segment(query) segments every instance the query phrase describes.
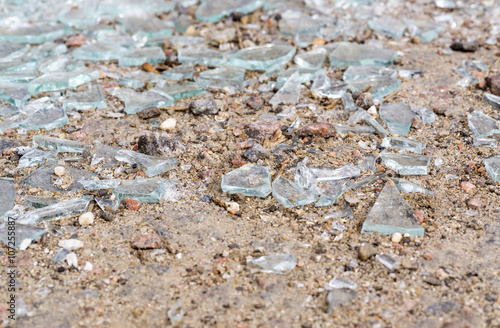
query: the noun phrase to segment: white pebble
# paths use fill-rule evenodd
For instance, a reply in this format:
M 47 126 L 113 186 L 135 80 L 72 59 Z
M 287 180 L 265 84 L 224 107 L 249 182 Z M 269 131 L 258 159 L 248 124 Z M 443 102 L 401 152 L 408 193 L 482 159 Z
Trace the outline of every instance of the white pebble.
M 95 216 L 94 215 L 92 212 L 87 212 L 83 214 L 79 217 L 79 224 L 83 226 L 84 225 L 92 225 L 94 221 Z
M 93 265 L 89 262 L 87 261 L 85 264 L 85 265 L 83 269 L 85 271 L 92 271 L 93 269 Z
M 234 214 L 238 213 L 240 209 L 240 208 L 239 204 L 235 202 L 227 202 L 226 204 L 226 208 L 229 213 Z
M 372 106 L 366 111 L 375 118 L 378 118 L 379 116 L 377 112 L 377 108 L 374 106 Z
M 81 248 L 84 246 L 83 242 L 75 239 L 70 239 L 66 240 L 60 240 L 58 244 L 58 246 L 59 246 L 66 249 L 70 251 L 73 251 Z
M 60 166 L 56 166 L 54 169 L 54 171 L 55 175 L 59 176 L 63 176 L 65 173 L 65 167 Z
M 165 131 L 170 130 L 171 130 L 175 129 L 177 120 L 173 118 L 170 118 L 166 120 L 160 125 L 160 129 Z
M 399 243 L 402 240 L 403 236 L 401 233 L 397 232 L 392 235 L 391 241 L 395 243 Z
M 25 250 L 31 245 L 32 241 L 31 239 L 24 239 L 21 243 L 19 247 L 19 249 L 23 251 Z
M 71 266 L 77 267 L 78 265 L 78 261 L 77 257 L 75 253 L 72 252 L 68 254 L 65 259 L 68 264 L 71 268 Z

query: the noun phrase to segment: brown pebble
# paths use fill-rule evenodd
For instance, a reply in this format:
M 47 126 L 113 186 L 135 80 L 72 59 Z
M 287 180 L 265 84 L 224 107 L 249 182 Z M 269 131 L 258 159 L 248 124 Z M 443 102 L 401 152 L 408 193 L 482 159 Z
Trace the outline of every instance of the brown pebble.
M 132 248 L 137 249 L 152 249 L 163 248 L 164 244 L 160 237 L 155 233 L 149 233 L 151 234 L 147 234 L 139 236 L 131 245 Z
M 491 93 L 496 95 L 499 96 L 500 96 L 500 74 L 495 74 L 497 75 L 492 75 L 485 78 L 486 84 L 487 87 L 490 88 Z
M 130 198 L 127 198 L 126 201 L 126 205 L 129 210 L 136 211 L 140 209 L 141 205 L 142 204 L 138 201 Z
M 356 106 L 360 107 L 366 110 L 372 106 L 374 105 L 374 103 L 373 98 L 371 94 L 367 92 L 363 92 L 365 93 L 361 93 L 356 100 Z
M 161 111 L 159 108 L 155 107 L 151 107 L 146 109 L 145 109 L 137 113 L 138 117 L 145 120 L 152 118 L 157 117 L 161 115 Z
M 426 252 L 423 254 L 423 258 L 427 260 L 432 260 L 434 256 L 433 255 L 431 252 Z
M 81 46 L 86 43 L 86 38 L 84 35 L 80 34 L 76 34 L 76 35 L 70 37 L 65 41 L 66 46 L 77 47 Z
M 420 224 L 421 223 L 423 222 L 425 218 L 423 213 L 419 210 L 415 210 L 414 212 Z
M 477 187 L 471 183 L 466 181 L 462 181 L 460 185 L 462 189 L 469 193 L 470 192 Z
M 144 71 L 157 74 L 159 74 L 161 73 L 149 63 L 147 63 L 147 62 L 143 64 L 142 67 Z
M 263 105 L 263 101 L 261 97 L 257 96 L 251 96 L 246 102 L 246 104 L 250 107 L 255 110 L 259 110 Z
M 279 121 L 271 119 L 262 119 L 264 120 L 259 120 L 251 123 L 245 127 L 245 133 L 250 137 L 259 140 L 267 139 L 271 139 L 274 134 L 281 126 Z
M 358 250 L 358 258 L 362 261 L 366 261 L 377 254 L 377 249 L 373 246 L 370 244 L 364 244 L 360 246 Z
M 455 42 L 450 45 L 450 47 L 452 50 L 464 52 L 474 52 L 478 50 L 479 46 L 479 44 L 475 41 L 471 41 L 473 42 Z
M 469 199 L 467 203 L 469 207 L 476 208 L 480 207 L 481 206 L 481 202 L 478 196 L 476 196 L 474 197 Z
M 300 130 L 300 134 L 298 134 L 302 137 L 313 136 L 319 136 L 325 138 L 331 137 L 335 135 L 335 129 L 333 125 L 328 123 L 310 123 L 305 126 Z
M 437 277 L 430 275 L 426 275 L 424 276 L 423 277 L 423 281 L 429 284 L 434 286 L 438 286 L 441 285 L 441 279 L 440 281 Z

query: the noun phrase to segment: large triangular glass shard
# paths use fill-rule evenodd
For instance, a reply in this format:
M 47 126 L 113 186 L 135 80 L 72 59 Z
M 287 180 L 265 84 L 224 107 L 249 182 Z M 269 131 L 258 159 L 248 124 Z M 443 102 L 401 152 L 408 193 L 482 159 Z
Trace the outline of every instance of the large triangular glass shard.
M 76 141 L 59 138 L 45 136 L 39 135 L 35 135 L 33 138 L 33 147 L 37 147 L 43 149 L 51 151 L 60 152 L 81 153 L 90 148 L 90 145 Z
M 172 97 L 174 101 L 180 100 L 181 99 L 195 97 L 204 94 L 206 91 L 206 81 L 198 81 L 196 82 L 187 82 L 174 84 L 170 85 L 166 85 L 162 87 L 158 87 L 154 90 L 162 95 Z
M 406 28 L 406 24 L 395 18 L 391 16 L 385 15 L 386 16 L 376 17 L 368 21 L 368 25 L 371 29 L 375 31 L 389 36 L 397 40 L 401 39 Z
M 389 137 L 382 140 L 381 146 L 385 148 L 390 148 L 399 149 L 411 152 L 418 154 L 422 154 L 422 151 L 426 148 L 426 143 L 413 140 L 405 138 L 397 137 Z
M 317 49 L 311 50 L 307 52 L 302 53 L 295 56 L 294 61 L 297 65 L 306 68 L 315 68 L 319 69 L 323 66 L 327 52 L 324 48 L 318 48 Z
M 38 130 L 43 128 L 49 130 L 54 128 L 63 126 L 69 124 L 69 120 L 64 109 L 56 105 L 50 105 L 36 111 L 22 122 L 19 125 L 19 127 L 29 130 Z
M 364 222 L 361 232 L 370 234 L 377 233 L 388 235 L 398 232 L 403 233 L 407 233 L 413 236 L 424 236 L 424 229 L 416 217 L 412 209 L 405 200 L 401 197 L 400 193 L 392 181 L 389 180 L 384 187 Z
M 476 110 L 469 114 L 468 115 L 468 125 L 477 138 L 483 138 L 495 134 L 500 134 L 500 130 L 498 122 L 492 118 L 477 110 Z
M 67 175 L 71 177 L 72 181 L 66 188 L 62 188 L 59 184 L 54 172 L 55 165 L 46 165 L 39 168 L 32 173 L 23 180 L 24 184 L 54 192 L 65 192 L 78 190 L 84 187 L 77 181 L 82 180 L 88 180 L 93 178 L 95 174 L 87 171 L 74 168 L 70 167 L 65 167 Z
M 122 161 L 131 164 L 137 164 L 144 172 L 148 177 L 152 177 L 164 173 L 173 169 L 177 166 L 177 158 L 163 158 L 152 156 L 129 150 L 124 149 L 117 152 L 115 157 L 118 161 Z
M 299 101 L 301 90 L 301 85 L 300 76 L 298 71 L 291 76 L 273 97 L 269 101 L 270 104 L 275 107 L 281 104 L 295 104 Z
M 125 107 L 124 111 L 128 114 L 135 114 L 145 109 L 152 107 L 166 107 L 174 105 L 174 99 L 167 94 L 156 92 L 155 93 L 156 89 L 140 93 L 133 90 L 127 89 L 115 89 L 110 93 L 114 96 L 119 98 L 125 103 Z
M 144 47 L 146 48 L 135 49 L 131 49 L 126 52 L 120 57 L 118 62 L 120 66 L 140 66 L 145 63 L 148 63 L 153 65 L 166 61 L 166 56 L 164 52 L 161 48 L 157 47 Z
M 197 10 L 196 9 L 195 17 L 198 21 L 213 23 L 218 21 L 234 12 L 236 12 L 244 14 L 248 14 L 256 10 L 264 5 L 265 0 L 219 0 L 215 2 L 207 0 L 203 0 Z
M 190 63 L 186 64 L 183 64 L 179 66 L 174 67 L 168 70 L 163 71 L 162 74 L 166 79 L 172 80 L 176 81 L 186 79 L 191 79 L 193 78 L 194 70 L 194 65 Z
M 28 239 L 29 240 L 34 241 L 38 239 L 49 232 L 44 228 L 23 224 L 16 222 L 15 227 L 15 242 L 13 246 L 11 242 L 13 241 L 9 232 L 13 231 L 8 229 L 11 226 L 7 223 L 3 223 L 0 227 L 0 241 L 12 248 L 18 248 L 24 240 Z
M 145 72 L 141 70 L 137 70 L 127 74 L 122 77 L 117 83 L 121 86 L 136 89 L 144 87 L 146 82 L 155 83 L 158 85 L 165 85 L 166 81 L 163 76 L 153 73 Z
M 495 156 L 485 159 L 484 158 L 484 163 L 486 170 L 490 175 L 493 180 L 497 182 L 500 181 L 500 156 Z
M 380 105 L 379 114 L 381 118 L 386 124 L 391 134 L 396 134 L 402 136 L 406 136 L 409 132 L 412 124 L 412 120 L 415 116 L 415 113 L 407 106 L 402 103 L 384 103 Z
M 97 42 L 85 45 L 80 47 L 76 49 L 72 52 L 72 56 L 77 59 L 93 61 L 103 61 L 118 60 L 126 51 L 126 49 L 115 44 L 108 43 L 97 41 Z
M 421 155 L 399 154 L 393 154 L 383 151 L 379 156 L 384 164 L 389 168 L 401 175 L 427 175 L 428 168 L 430 161 L 430 157 Z
M 488 104 L 492 106 L 492 107 L 496 109 L 500 109 L 500 96 L 498 96 L 485 92 L 483 96 L 483 102 Z
M 281 14 L 281 18 L 279 21 L 279 27 L 280 33 L 286 36 L 295 36 L 301 34 L 307 34 L 318 33 L 321 26 L 320 21 L 314 20 L 311 16 L 304 14 L 300 11 L 287 10 Z
M 329 58 L 331 66 L 340 67 L 345 67 L 353 65 L 377 65 L 386 66 L 391 64 L 397 56 L 396 52 L 391 50 L 372 47 L 364 45 L 354 44 L 356 43 L 341 42 L 335 50 L 330 54 Z
M 282 45 L 268 44 L 268 45 L 246 48 L 239 51 L 230 58 L 231 65 L 253 70 L 267 70 L 273 66 L 286 64 L 292 59 L 296 52 L 295 46 Z
M 107 108 L 107 103 L 102 90 L 100 84 L 96 83 L 91 84 L 87 85 L 85 90 L 81 90 L 77 92 L 68 92 L 68 96 L 66 100 L 63 104 L 65 109 L 89 110 L 92 108 Z
M 0 39 L 15 43 L 41 44 L 60 37 L 66 34 L 70 30 L 62 24 L 56 24 L 44 22 L 36 23 L 15 24 L 12 26 L 8 26 L 0 27 Z
M 25 196 L 24 200 L 28 206 L 32 209 L 36 209 L 45 207 L 54 204 L 58 202 L 58 199 L 53 197 L 33 196 Z
M 14 204 L 16 193 L 14 183 L 14 179 L 0 178 L 0 218 L 8 211 L 11 209 Z
M 45 161 L 52 163 L 56 162 L 57 153 L 53 152 L 36 149 L 32 149 L 32 150 L 23 155 L 20 159 L 18 164 L 17 169 L 29 167 L 34 166 L 45 163 Z
M 60 90 L 71 89 L 90 82 L 99 78 L 100 76 L 98 70 L 88 69 L 78 69 L 78 70 L 67 72 L 58 72 L 46 74 L 30 82 L 28 86 L 30 93 L 35 94 L 43 92 Z
M 66 201 L 56 203 L 45 207 L 30 211 L 16 219 L 19 224 L 30 224 L 32 225 L 42 221 L 46 221 L 73 217 L 86 212 L 90 203 L 94 196 L 85 196 L 79 198 L 73 199 Z
M 224 192 L 235 193 L 240 193 L 246 196 L 255 196 L 263 198 L 267 197 L 271 192 L 271 178 L 269 168 L 264 166 L 259 166 L 252 164 L 247 164 L 222 176 L 221 187 Z
M 130 180 L 125 182 L 113 191 L 113 194 L 120 200 L 124 200 L 127 198 L 129 198 L 140 201 L 142 203 L 159 203 L 161 199 L 165 196 L 166 190 L 165 184 L 166 180 L 162 178 L 151 178 L 149 179 L 142 179 Z
M 305 205 L 315 202 L 318 198 L 317 192 L 313 189 L 303 189 L 298 186 L 294 183 L 280 176 L 272 182 L 272 194 L 283 206 L 288 208 L 296 206 Z
M 398 189 L 402 192 L 409 193 L 417 193 L 417 192 L 431 195 L 435 195 L 434 194 L 433 192 L 418 185 L 405 180 L 396 178 L 392 178 L 392 180 L 395 184 Z
M 210 66 L 223 66 L 227 64 L 227 61 L 224 54 L 220 52 L 214 50 L 208 49 L 199 49 L 183 48 L 177 50 L 178 60 L 181 63 L 188 63 L 205 65 Z

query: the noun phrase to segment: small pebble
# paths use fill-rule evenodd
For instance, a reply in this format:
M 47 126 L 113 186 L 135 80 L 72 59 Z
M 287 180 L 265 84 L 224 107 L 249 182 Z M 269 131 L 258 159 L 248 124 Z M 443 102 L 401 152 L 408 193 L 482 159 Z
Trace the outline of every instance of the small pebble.
M 175 129 L 177 121 L 173 118 L 170 118 L 161 123 L 160 128 L 162 130 L 167 131 Z
M 460 185 L 462 189 L 469 193 L 471 191 L 477 187 L 471 183 L 466 181 L 462 181 Z
M 392 235 L 391 240 L 392 242 L 397 243 L 401 242 L 401 241 L 403 237 L 401 233 L 397 232 Z
M 162 240 L 158 234 L 154 233 L 149 233 L 151 234 L 147 234 L 139 236 L 131 245 L 132 248 L 137 249 L 152 249 L 163 248 L 164 244 Z
M 93 270 L 93 266 L 90 262 L 86 262 L 84 267 L 83 270 L 86 271 L 91 271 Z
M 66 240 L 60 240 L 58 244 L 58 246 L 66 249 L 70 251 L 73 251 L 81 248 L 85 245 L 84 244 L 82 241 L 74 239 L 70 239 Z
M 377 110 L 378 109 L 374 106 L 372 106 L 367 110 L 368 114 L 369 114 L 375 118 L 378 118 L 379 116 Z
M 92 212 L 87 212 L 83 214 L 79 217 L 79 224 L 83 226 L 84 225 L 92 225 L 94 221 L 95 216 L 94 215 Z
M 363 245 L 359 247 L 358 254 L 358 258 L 362 261 L 366 261 L 370 258 L 377 254 L 377 249 L 373 246 L 370 244 L 363 244 Z
M 66 257 L 66 262 L 68 263 L 69 267 L 74 266 L 76 268 L 78 265 L 78 261 L 77 257 L 75 253 L 71 252 Z
M 64 175 L 66 171 L 65 172 L 65 167 L 60 166 L 56 166 L 54 169 L 54 174 L 58 176 L 62 176 Z
M 467 203 L 469 207 L 475 208 L 479 208 L 481 205 L 482 204 L 478 196 L 477 196 L 470 199 L 469 199 Z
M 238 203 L 234 202 L 227 202 L 226 204 L 226 208 L 229 213 L 234 214 L 238 213 L 240 211 L 240 207 Z
M 22 251 L 27 249 L 31 244 L 32 240 L 30 239 L 24 239 L 21 243 L 19 247 L 19 251 L 20 250 Z
M 134 211 L 136 211 L 140 209 L 141 207 L 141 203 L 138 201 L 127 197 L 126 202 L 127 209 Z

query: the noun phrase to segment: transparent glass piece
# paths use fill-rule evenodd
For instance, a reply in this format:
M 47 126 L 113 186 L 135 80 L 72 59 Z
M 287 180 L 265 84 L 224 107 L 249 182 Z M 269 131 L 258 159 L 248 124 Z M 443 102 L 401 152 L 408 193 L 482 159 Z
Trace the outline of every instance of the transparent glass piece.
M 338 308 L 351 302 L 357 298 L 358 294 L 354 291 L 350 289 L 342 288 L 344 289 L 335 289 L 329 292 L 327 296 L 328 306 L 327 313 L 332 313 Z
M 120 201 L 118 200 L 114 200 L 97 197 L 96 196 L 95 201 L 101 210 L 106 213 L 110 212 L 114 212 L 119 209 Z
M 488 66 L 484 61 L 480 60 L 464 60 L 462 63 L 464 66 L 476 71 L 486 71 L 488 70 Z
M 32 209 L 36 209 L 45 207 L 54 204 L 58 202 L 57 198 L 50 197 L 32 196 L 25 196 L 24 200 L 28 206 Z
M 23 83 L 27 83 L 36 78 L 37 78 L 36 72 L 34 71 L 11 71 L 9 72 L 1 72 L 0 75 L 0 81 L 4 82 Z
M 381 255 L 376 255 L 376 259 L 391 271 L 396 269 L 401 263 L 401 262 L 390 256 L 385 254 L 379 254 Z
M 94 108 L 107 108 L 107 103 L 102 90 L 100 84 L 96 83 L 91 84 L 87 85 L 85 90 L 81 90 L 82 88 L 77 92 L 68 92 L 68 96 L 66 100 L 63 104 L 64 108 L 67 109 L 88 110 Z
M 358 286 L 357 284 L 350 280 L 342 277 L 335 277 L 329 281 L 326 286 L 326 290 L 343 289 L 349 289 L 353 290 L 357 288 Z
M 35 147 L 51 151 L 60 152 L 81 153 L 89 149 L 90 145 L 80 142 L 59 138 L 45 136 L 39 135 L 35 135 L 33 138 L 33 147 Z
M 356 43 L 341 42 L 334 51 L 330 54 L 329 58 L 331 66 L 340 67 L 345 67 L 353 65 L 377 65 L 386 66 L 391 64 L 397 56 L 397 53 L 391 50 L 377 48 L 364 45 L 354 44 Z
M 345 203 L 342 209 L 340 210 L 331 210 L 325 215 L 325 219 L 328 220 L 329 219 L 348 218 L 353 218 L 354 216 L 353 212 L 350 206 Z
M 17 107 L 21 107 L 31 98 L 31 94 L 28 90 L 28 84 L 18 83 L 4 82 L 0 82 L 0 98 Z
M 166 82 L 164 78 L 160 75 L 153 73 L 146 72 L 141 70 L 137 70 L 127 74 L 121 78 L 118 82 L 119 85 L 131 88 L 136 89 L 144 87 L 146 82 L 152 83 L 156 83 L 158 85 L 164 85 Z
M 356 124 L 361 121 L 362 118 L 367 114 L 365 110 L 361 108 L 357 108 L 357 110 L 348 118 L 347 123 L 348 125 L 352 125 Z
M 268 44 L 268 45 L 245 48 L 235 53 L 230 59 L 231 65 L 252 70 L 267 70 L 272 67 L 278 65 L 283 65 L 287 63 L 292 59 L 296 52 L 295 47 L 287 45 L 282 45 Z
M 350 88 L 348 84 L 340 81 L 332 81 L 326 74 L 325 70 L 320 70 L 317 74 L 311 86 L 311 91 L 319 97 L 326 97 L 332 99 L 336 99 L 344 97 L 348 97 L 345 92 Z
M 157 47 L 146 47 L 139 49 L 131 49 L 123 54 L 119 59 L 119 66 L 140 66 L 146 62 L 153 65 L 166 61 L 166 56 L 164 52 L 161 48 Z
M 98 23 L 99 17 L 97 14 L 97 0 L 86 0 L 84 1 L 79 1 L 74 3 L 74 5 L 69 8 L 58 15 L 57 19 L 64 24 L 73 27 L 82 27 L 91 25 L 95 25 Z
M 165 78 L 170 80 L 177 81 L 185 79 L 192 79 L 193 77 L 194 69 L 194 65 L 190 63 L 186 64 L 183 64 L 179 66 L 174 67 L 168 70 L 163 71 L 162 74 Z
M 380 125 L 376 119 L 370 115 L 366 113 L 362 118 L 362 121 L 373 128 L 378 135 L 384 138 L 387 137 L 387 132 L 382 125 Z
M 32 71 L 36 69 L 37 63 L 36 61 L 27 61 L 24 59 L 13 58 L 15 59 L 5 59 L 1 61 L 0 62 L 0 72 L 22 71 Z
M 115 44 L 98 41 L 97 42 L 81 46 L 73 51 L 72 54 L 73 57 L 81 60 L 98 61 L 103 61 L 118 60 L 126 52 L 126 48 L 121 47 Z
M 161 199 L 165 196 L 166 190 L 165 184 L 166 180 L 162 178 L 139 179 L 126 181 L 112 192 L 116 196 L 118 200 L 125 200 L 126 198 L 130 198 L 141 202 L 142 203 L 159 203 Z
M 424 229 L 416 217 L 413 210 L 401 196 L 399 191 L 390 179 L 386 184 L 369 213 L 362 226 L 362 233 L 377 233 L 386 235 L 390 235 L 396 232 L 407 233 L 413 236 L 424 236 Z
M 220 52 L 214 50 L 208 49 L 196 49 L 187 48 L 183 49 L 177 49 L 178 61 L 181 63 L 188 63 L 205 65 L 210 66 L 222 66 L 227 65 L 227 61 L 224 54 Z
M 36 111 L 25 120 L 19 124 L 19 127 L 29 130 L 36 130 L 44 128 L 44 129 L 49 130 L 54 128 L 63 126 L 69 124 L 69 120 L 64 109 L 58 106 L 54 105 L 50 105 L 46 107 Z
M 300 78 L 300 82 L 303 84 L 312 81 L 316 78 L 318 72 L 318 68 L 311 68 L 295 67 L 291 67 L 277 77 L 277 82 L 279 83 L 283 83 L 287 81 L 293 74 L 298 73 Z
M 335 125 L 335 127 L 338 134 L 343 137 L 347 136 L 349 132 L 351 132 L 355 134 L 366 135 L 371 135 L 375 133 L 375 129 L 373 127 L 369 126 L 354 126 L 352 127 L 348 125 L 340 124 Z
M 360 175 L 361 171 L 360 168 L 352 164 L 348 164 L 336 169 L 329 167 L 315 167 L 309 168 L 315 177 L 317 181 L 321 182 L 322 181 L 333 181 L 354 178 Z
M 30 46 L 28 45 L 19 44 L 7 42 L 0 40 L 0 60 L 18 58 L 20 58 L 30 50 Z
M 297 264 L 297 259 L 291 254 L 281 254 L 277 255 L 262 256 L 257 258 L 251 257 L 247 259 L 247 264 L 249 267 L 257 269 L 265 273 L 283 274 L 295 268 Z
M 263 83 L 264 81 L 268 80 L 273 77 L 277 75 L 281 75 L 284 74 L 285 70 L 283 66 L 284 65 L 278 64 L 276 65 L 274 65 L 267 69 L 264 74 L 262 74 L 259 78 L 259 82 Z
M 205 45 L 205 38 L 196 36 L 187 36 L 173 35 L 171 36 L 159 36 L 148 39 L 145 45 L 147 46 L 151 46 L 155 45 L 160 46 L 165 42 L 170 43 L 176 48 L 188 46 L 199 45 Z
M 428 166 L 430 162 L 430 157 L 421 155 L 401 154 L 393 154 L 383 151 L 379 156 L 384 164 L 389 168 L 401 175 L 428 175 Z
M 66 260 L 67 255 L 71 253 L 70 251 L 64 248 L 60 248 L 60 249 L 56 251 L 54 257 L 53 262 L 55 265 L 60 264 Z
M 14 183 L 14 179 L 4 178 L 0 178 L 0 190 L 3 190 L 0 193 L 0 218 L 13 207 L 15 199 L 16 193 Z
M 156 92 L 156 89 L 140 93 L 133 90 L 127 89 L 115 89 L 110 93 L 114 96 L 119 98 L 125 103 L 125 107 L 124 111 L 128 114 L 135 114 L 145 109 L 152 107 L 166 107 L 174 105 L 174 99 L 167 94 L 163 93 Z
M 7 223 L 3 223 L 0 227 L 0 241 L 10 247 L 14 246 L 16 249 L 20 246 L 23 241 L 27 239 L 33 241 L 37 240 L 49 232 L 44 228 L 38 227 L 31 225 L 22 224 L 16 221 L 15 228 L 15 244 L 9 243 L 13 240 L 9 238 L 9 234 L 12 230 L 8 229 L 9 225 Z
M 54 57 L 59 56 L 67 52 L 68 48 L 64 43 L 50 41 L 37 46 L 32 47 L 30 51 L 27 55 L 27 58 L 31 61 L 39 61 L 50 57 Z
M 95 180 L 94 179 L 90 180 L 79 180 L 78 182 L 83 185 L 83 186 L 85 190 L 94 190 L 109 189 L 113 189 L 119 186 L 122 180 L 120 179 L 99 180 Z
M 56 57 L 51 57 L 41 60 L 38 65 L 37 70 L 41 75 L 63 71 L 71 71 L 80 70 L 85 68 L 83 61 L 76 59 L 69 55 L 61 55 Z
M 376 17 L 368 21 L 368 25 L 371 29 L 375 31 L 389 36 L 397 40 L 401 39 L 406 28 L 406 24 L 395 18 L 391 16 L 385 15 L 380 17 Z
M 493 180 L 497 182 L 500 181 L 500 156 L 495 156 L 483 160 L 487 172 L 488 172 Z
M 483 138 L 492 135 L 496 134 L 500 134 L 500 129 L 496 120 L 492 118 L 477 110 L 476 110 L 469 114 L 468 115 L 468 125 L 477 138 Z
M 423 75 L 423 70 L 419 69 L 405 68 L 399 68 L 398 70 L 398 74 L 400 78 L 405 79 L 409 79 L 422 77 Z
M 196 11 L 195 18 L 200 21 L 205 22 L 213 23 L 218 21 L 229 15 L 234 12 L 236 12 L 244 14 L 248 14 L 256 10 L 264 5 L 265 0 L 219 0 L 215 2 L 207 0 L 202 0 L 200 5 Z
M 264 198 L 268 196 L 271 192 L 271 178 L 269 168 L 264 166 L 259 166 L 252 164 L 247 164 L 222 176 L 221 187 L 223 192 L 238 193 L 248 196 L 254 196 Z
M 0 122 L 0 132 L 2 132 L 8 129 L 14 129 L 18 128 L 20 124 L 25 120 L 23 120 L 23 116 L 22 114 L 18 114 L 4 119 L 2 120 L 4 121 Z
M 206 83 L 202 81 L 196 82 L 187 82 L 174 84 L 170 85 L 166 85 L 162 87 L 157 87 L 155 90 L 162 95 L 172 97 L 174 101 L 180 100 L 181 99 L 195 97 L 204 94 L 206 91 Z
M 310 168 L 306 166 L 307 160 L 307 158 L 300 162 L 299 162 L 296 168 L 295 177 L 295 182 L 297 186 L 303 189 L 307 189 L 316 188 L 317 182 L 316 177 L 312 172 Z
M 351 93 L 345 92 L 341 97 L 342 103 L 344 107 L 344 112 L 347 113 L 357 110 L 357 106 L 355 104 Z
M 184 34 L 189 27 L 190 26 L 192 25 L 191 20 L 189 15 L 181 14 L 175 19 L 174 23 L 174 27 L 179 33 Z
M 135 42 L 131 36 L 127 33 L 121 29 L 102 29 L 94 32 L 93 34 L 95 39 L 100 42 L 112 44 L 122 47 L 129 48 L 134 46 Z
M 483 96 L 483 102 L 488 104 L 492 106 L 492 107 L 496 109 L 500 109 L 500 96 L 498 96 L 485 92 Z
M 454 0 L 434 0 L 436 7 L 443 9 L 454 9 L 456 8 L 456 4 Z
M 375 167 L 376 160 L 376 156 L 370 154 L 365 156 L 358 162 L 358 166 L 360 167 L 363 172 L 369 170 L 373 171 L 371 172 L 376 172 L 376 165 Z
M 386 124 L 391 134 L 396 134 L 402 136 L 406 136 L 409 132 L 412 124 L 412 120 L 415 116 L 415 113 L 407 106 L 402 103 L 381 103 L 379 110 L 379 114 L 381 118 Z
M 443 27 L 432 22 L 427 21 L 415 20 L 407 20 L 407 27 L 409 32 L 412 37 L 419 37 L 421 42 L 426 43 L 430 42 L 437 38 L 443 30 Z
M 303 34 L 318 33 L 321 26 L 321 24 L 310 16 L 302 13 L 301 11 L 296 11 L 288 10 L 280 14 L 281 18 L 279 21 L 279 27 L 280 33 L 286 36 L 295 36 L 299 34 Z
M 74 168 L 66 166 L 65 168 L 67 175 L 71 177 L 72 181 L 67 188 L 60 187 L 57 183 L 56 177 L 54 174 L 54 169 L 56 165 L 46 165 L 39 168 L 32 173 L 23 180 L 23 183 L 30 186 L 43 189 L 54 192 L 66 192 L 78 190 L 84 187 L 77 181 L 82 180 L 88 180 L 93 178 L 95 174 L 87 171 Z
M 25 154 L 21 157 L 18 164 L 17 169 L 35 166 L 39 164 L 44 164 L 46 161 L 50 163 L 55 163 L 57 155 L 57 153 L 53 152 L 36 149 L 32 149 L 32 150 Z
M 386 96 L 401 88 L 401 80 L 385 76 L 378 76 L 380 77 L 354 79 L 346 81 L 351 87 L 355 91 L 361 92 L 366 89 L 370 86 L 369 92 L 372 94 L 373 98 L 381 100 Z
M 116 160 L 125 162 L 131 164 L 137 164 L 144 172 L 148 177 L 152 177 L 164 173 L 173 169 L 177 166 L 177 158 L 163 158 L 152 156 L 129 150 L 124 149 L 119 151 L 115 156 Z
M 296 206 L 305 205 L 315 202 L 318 198 L 317 192 L 313 189 L 303 189 L 298 186 L 294 183 L 280 176 L 272 182 L 272 193 L 275 198 L 285 207 L 292 207 Z
M 422 154 L 422 151 L 426 148 L 426 143 L 413 140 L 405 138 L 397 137 L 389 137 L 382 140 L 381 146 L 385 148 L 391 148 L 400 149 L 418 154 Z
M 29 224 L 33 225 L 42 221 L 48 221 L 60 219 L 73 217 L 83 213 L 87 212 L 88 207 L 94 196 L 85 196 L 82 197 L 60 202 L 41 208 L 30 211 L 25 214 L 20 216 L 17 220 L 18 223 L 25 224 Z
M 496 139 L 490 138 L 474 138 L 473 141 L 473 145 L 476 146 L 486 146 L 494 148 L 496 148 L 498 144 L 498 142 Z
M 153 15 L 141 14 L 143 13 L 139 12 L 133 15 L 129 15 L 118 18 L 117 20 L 125 29 L 125 30 L 133 35 L 139 33 L 146 35 L 148 38 L 160 36 L 172 35 L 174 33 L 172 29 L 173 25 L 171 22 L 162 20 Z
M 327 52 L 324 48 L 318 48 L 317 49 L 311 50 L 307 52 L 302 53 L 295 56 L 294 61 L 297 65 L 306 68 L 316 68 L 318 69 L 322 67 L 324 63 Z
M 165 12 L 169 12 L 175 9 L 176 2 L 172 1 L 156 0 L 149 0 L 146 2 L 139 2 L 135 0 L 122 0 L 117 3 L 116 0 L 101 0 L 98 8 L 98 12 L 102 14 L 109 14 L 113 16 L 117 16 L 127 14 L 134 14 L 139 12 L 143 12 L 151 14 L 159 14 Z
M 20 114 L 20 112 L 18 108 L 14 106 L 8 105 L 6 105 L 2 107 L 2 105 L 0 105 L 0 116 L 5 117 L 10 117 L 15 116 Z
M 338 181 L 333 181 L 323 182 L 319 184 L 318 188 L 317 188 L 321 195 L 318 201 L 315 205 L 316 207 L 325 206 L 332 206 L 338 199 L 341 196 L 349 189 L 345 180 Z
M 406 193 L 415 193 L 417 192 L 431 195 L 435 195 L 434 194 L 433 192 L 418 185 L 405 180 L 396 178 L 392 178 L 392 180 L 398 189 L 400 191 Z
M 199 73 L 199 79 L 204 80 L 211 80 L 228 81 L 243 82 L 245 78 L 245 70 L 237 67 L 226 66 L 224 67 L 218 68 L 211 70 L 207 70 Z
M 15 24 L 11 26 L 4 27 L 0 26 L 0 39 L 10 42 L 17 43 L 40 44 L 63 36 L 70 31 L 68 28 L 62 24 L 57 24 L 45 22 L 39 22 L 35 23 Z
M 120 151 L 124 149 L 120 148 L 101 144 L 96 146 L 93 151 L 92 154 L 91 166 L 93 167 L 99 164 L 106 168 L 110 168 L 118 164 L 118 162 L 115 157 Z
M 32 81 L 28 85 L 28 89 L 30 93 L 35 94 L 43 92 L 60 90 L 71 89 L 90 82 L 94 80 L 99 79 L 100 75 L 98 70 L 88 69 L 78 69 L 78 70 L 66 72 L 55 72 L 46 74 Z
M 298 72 L 297 72 L 292 75 L 278 91 L 269 101 L 270 104 L 275 107 L 280 104 L 297 104 L 299 100 L 301 91 L 301 85 L 300 76 Z
M 433 123 L 435 121 L 436 117 L 435 113 L 429 109 L 424 107 L 414 107 L 412 108 L 411 108 L 418 116 L 421 121 L 425 124 Z

